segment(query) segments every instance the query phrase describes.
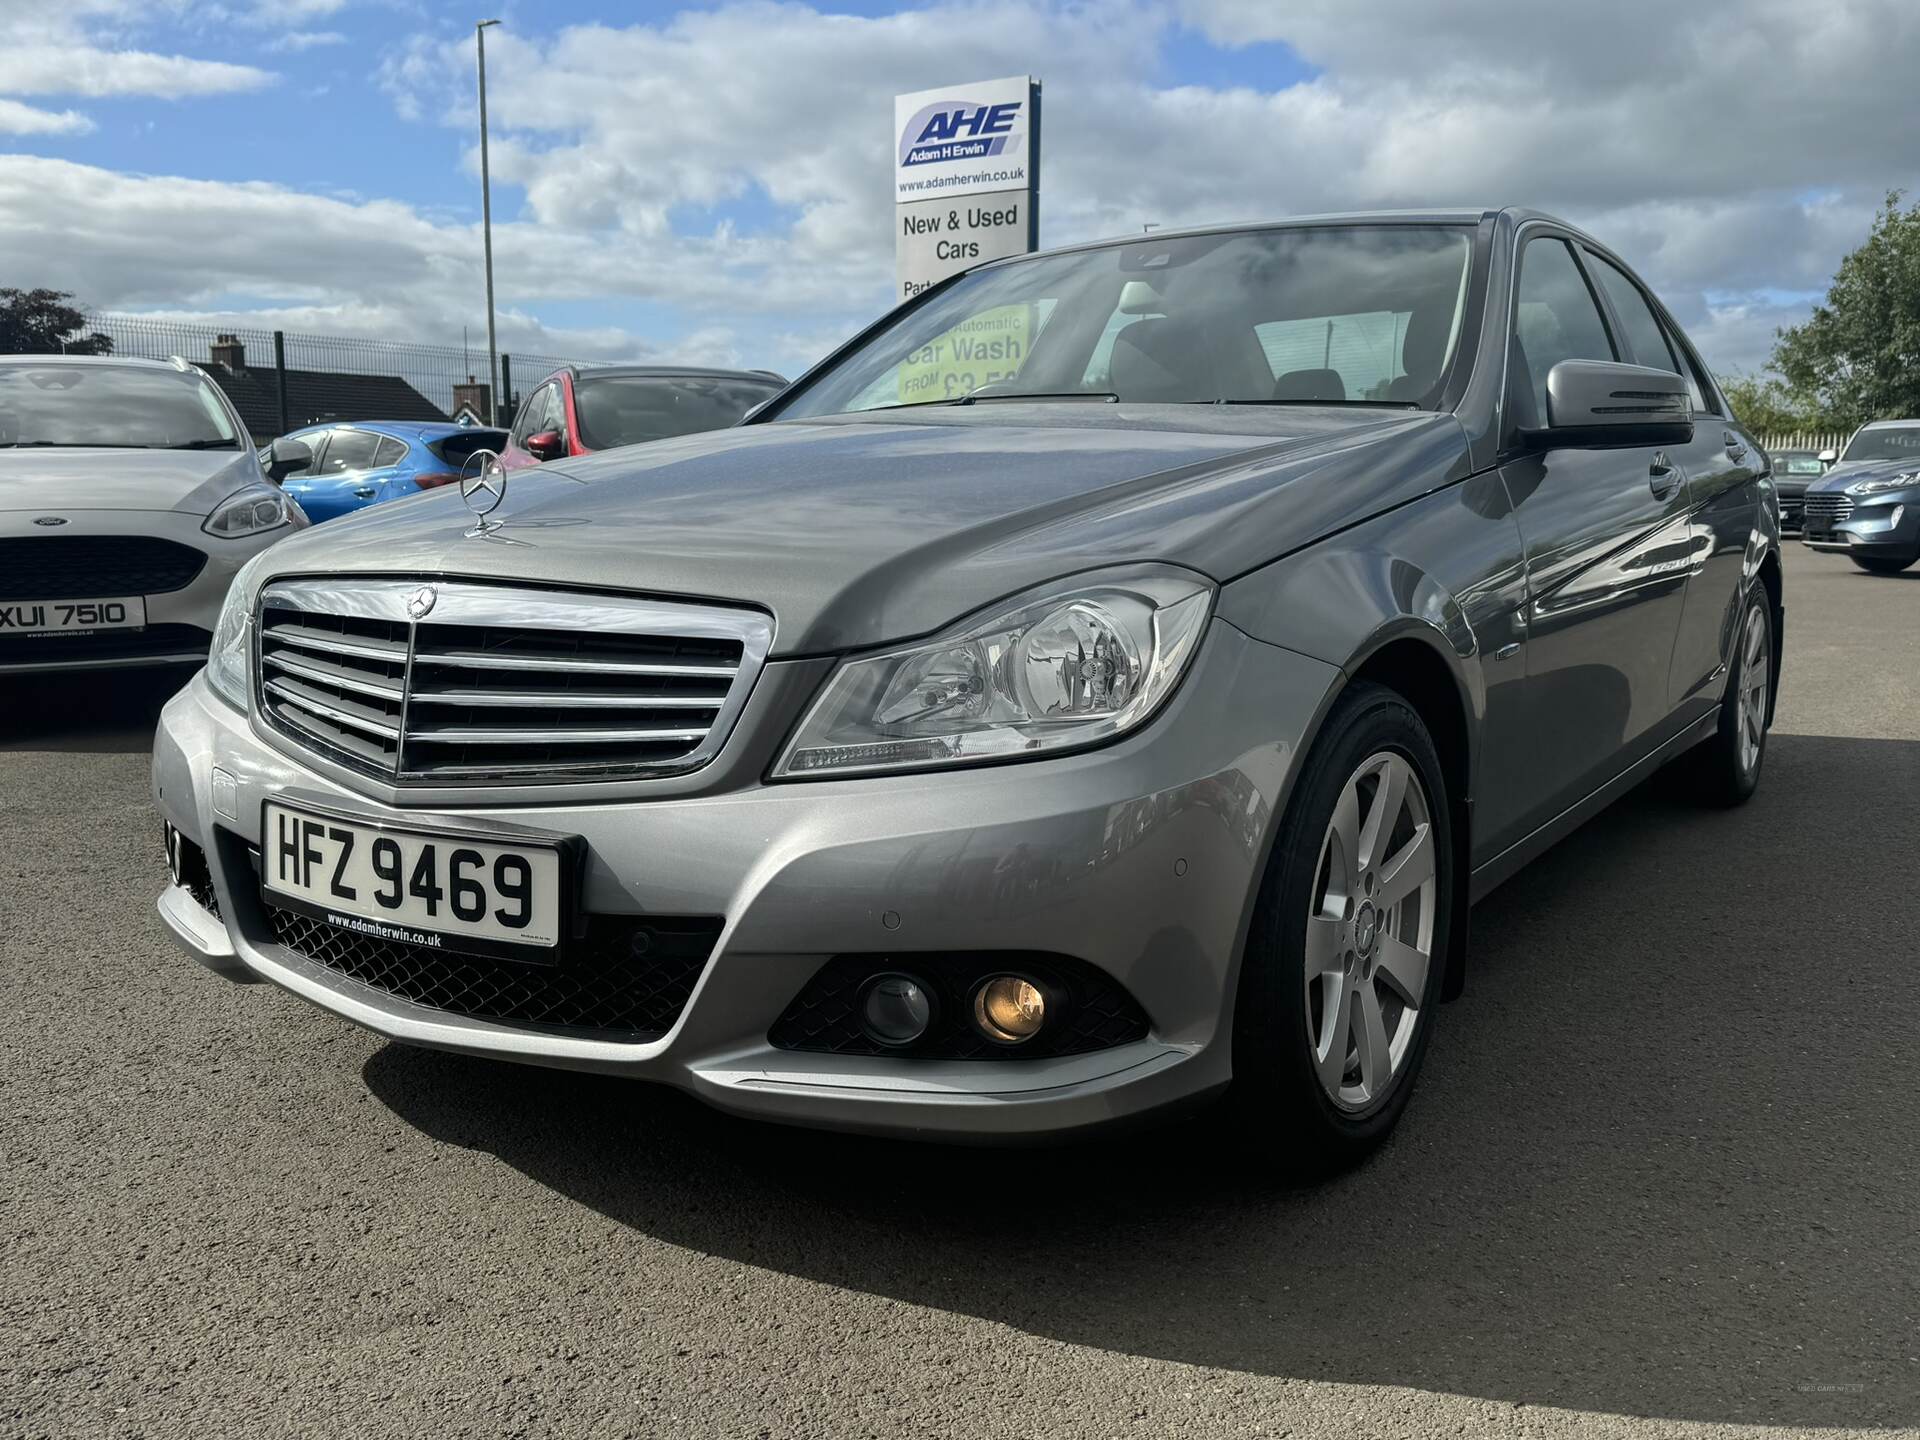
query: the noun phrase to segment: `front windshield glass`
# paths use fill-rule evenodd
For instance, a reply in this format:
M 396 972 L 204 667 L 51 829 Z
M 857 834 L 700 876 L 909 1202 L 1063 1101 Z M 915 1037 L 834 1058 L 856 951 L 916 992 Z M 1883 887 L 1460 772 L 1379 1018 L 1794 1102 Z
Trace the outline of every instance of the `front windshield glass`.
M 595 377 L 584 373 L 575 382 L 575 403 L 582 442 L 590 449 L 597 450 L 728 427 L 738 422 L 748 410 L 778 392 L 778 384 L 721 377 L 676 376 L 672 377 L 626 376 Z
M 1460 340 L 1472 244 L 1470 228 L 1434 225 L 1331 225 L 1139 241 L 992 267 L 972 273 L 902 315 L 813 380 L 779 412 L 782 419 L 912 405 L 995 399 L 1105 397 L 1140 403 L 1375 404 L 1431 409 Z
M 0 365 L 0 447 L 65 447 L 238 449 L 237 433 L 209 382 L 198 372 L 116 365 L 41 365 L 26 362 Z
M 1841 458 L 1848 462 L 1871 460 L 1920 460 L 1920 425 L 1861 430 L 1852 440 Z

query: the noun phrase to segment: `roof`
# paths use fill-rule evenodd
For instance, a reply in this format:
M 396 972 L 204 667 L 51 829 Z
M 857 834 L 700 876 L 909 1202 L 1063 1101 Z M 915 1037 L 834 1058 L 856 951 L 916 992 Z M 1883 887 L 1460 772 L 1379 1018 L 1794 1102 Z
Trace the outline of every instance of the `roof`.
M 116 366 L 165 370 L 179 372 L 183 366 L 170 360 L 157 360 L 121 355 L 88 356 L 50 353 L 46 354 L 19 353 L 0 355 L 0 363 L 31 364 L 37 368 L 50 365 L 61 366 L 88 366 L 93 367 Z
M 1868 422 L 1860 428 L 1864 429 L 1910 427 L 1920 426 L 1920 418 L 1897 418 L 1876 420 Z
M 394 376 L 289 369 L 285 371 L 288 431 L 327 421 L 352 422 L 369 415 L 380 415 L 406 422 L 445 422 L 448 417 L 402 378 Z M 275 370 L 271 367 L 231 370 L 217 362 L 203 362 L 198 366 L 221 387 L 255 438 L 282 435 Z
M 441 438 L 447 435 L 476 433 L 491 430 L 506 433 L 507 427 L 482 425 L 462 426 L 452 421 L 427 421 L 380 419 L 364 419 L 356 417 L 336 417 L 303 423 L 293 428 L 304 429 L 330 425 L 340 425 L 394 435 L 401 438 Z

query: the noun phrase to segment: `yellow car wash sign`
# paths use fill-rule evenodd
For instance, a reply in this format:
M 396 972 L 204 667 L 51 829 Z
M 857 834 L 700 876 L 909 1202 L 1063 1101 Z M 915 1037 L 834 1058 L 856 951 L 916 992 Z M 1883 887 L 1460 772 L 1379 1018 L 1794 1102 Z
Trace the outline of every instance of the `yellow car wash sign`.
M 1034 306 L 1019 303 L 983 311 L 914 351 L 898 370 L 898 395 L 901 403 L 941 399 L 955 399 L 986 386 L 1013 379 L 1025 362 L 1033 335 Z

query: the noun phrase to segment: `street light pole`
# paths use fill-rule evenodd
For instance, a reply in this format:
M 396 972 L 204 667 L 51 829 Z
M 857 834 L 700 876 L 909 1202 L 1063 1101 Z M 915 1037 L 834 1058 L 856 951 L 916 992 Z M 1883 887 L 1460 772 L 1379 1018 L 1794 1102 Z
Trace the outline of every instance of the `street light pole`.
M 506 398 L 500 395 L 497 350 L 491 229 L 485 46 L 485 30 L 500 23 L 496 18 L 476 22 L 478 74 L 478 94 L 483 215 L 483 248 L 484 254 L 489 372 L 487 392 L 493 414 L 488 417 L 489 424 L 497 424 Z

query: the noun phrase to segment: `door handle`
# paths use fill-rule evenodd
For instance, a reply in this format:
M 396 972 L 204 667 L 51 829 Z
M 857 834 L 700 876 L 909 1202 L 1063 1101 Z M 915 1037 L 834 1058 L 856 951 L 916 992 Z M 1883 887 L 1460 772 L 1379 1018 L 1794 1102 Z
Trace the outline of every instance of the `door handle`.
M 363 499 L 372 499 L 377 492 L 375 487 L 367 486 L 362 487 L 356 487 L 352 492 L 355 497 Z
M 1739 436 L 1729 430 L 1724 433 L 1724 441 L 1729 457 L 1737 463 L 1745 459 L 1747 452 L 1747 447 Z
M 1649 467 L 1650 489 L 1657 498 L 1664 499 L 1672 493 L 1678 485 L 1680 476 L 1665 451 L 1655 452 Z

